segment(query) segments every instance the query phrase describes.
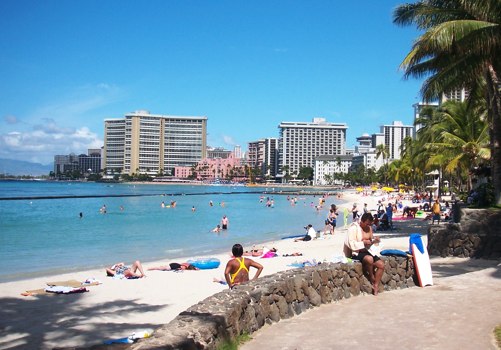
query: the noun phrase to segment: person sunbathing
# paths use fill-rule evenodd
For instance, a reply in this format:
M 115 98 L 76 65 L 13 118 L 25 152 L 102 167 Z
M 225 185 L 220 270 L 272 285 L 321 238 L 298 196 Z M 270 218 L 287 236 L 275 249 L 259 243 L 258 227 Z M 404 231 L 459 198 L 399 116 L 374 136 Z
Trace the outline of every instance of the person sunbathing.
M 167 265 L 166 265 L 155 267 L 148 268 L 148 270 L 170 271 L 193 270 L 199 270 L 198 268 L 193 265 L 186 262 L 184 263 L 178 263 L 174 262 Z
M 264 249 L 253 249 L 249 251 L 245 251 L 243 254 L 243 256 L 248 256 L 259 257 L 263 256 L 267 254 L 272 255 L 274 255 L 270 253 L 276 253 L 278 249 L 274 248 L 268 249 L 266 248 L 262 248 Z
M 288 254 L 284 254 L 283 257 L 299 256 L 302 256 L 303 254 L 299 252 L 293 252 L 295 253 Z
M 118 276 L 122 276 L 128 279 L 147 277 L 144 273 L 142 265 L 140 261 L 136 260 L 131 266 L 126 266 L 123 262 L 117 263 L 106 269 L 107 276 L 112 276 L 110 277 Z

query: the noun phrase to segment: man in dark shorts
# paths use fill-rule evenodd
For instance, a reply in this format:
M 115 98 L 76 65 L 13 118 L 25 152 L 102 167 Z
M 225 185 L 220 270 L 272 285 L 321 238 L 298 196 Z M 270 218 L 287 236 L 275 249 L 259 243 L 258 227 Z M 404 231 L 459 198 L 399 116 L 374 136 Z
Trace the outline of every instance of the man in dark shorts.
M 369 250 L 372 245 L 380 242 L 379 237 L 374 237 L 372 230 L 373 217 L 371 213 L 364 213 L 360 219 L 360 223 L 354 222 L 350 225 L 344 246 L 344 250 L 345 256 L 362 262 L 364 272 L 368 275 L 369 280 L 372 284 L 373 291 L 374 295 L 377 295 L 379 286 L 384 270 L 384 262 L 376 255 L 371 254 Z
M 221 220 L 221 224 L 222 230 L 227 230 L 228 228 L 229 220 L 225 214 Z

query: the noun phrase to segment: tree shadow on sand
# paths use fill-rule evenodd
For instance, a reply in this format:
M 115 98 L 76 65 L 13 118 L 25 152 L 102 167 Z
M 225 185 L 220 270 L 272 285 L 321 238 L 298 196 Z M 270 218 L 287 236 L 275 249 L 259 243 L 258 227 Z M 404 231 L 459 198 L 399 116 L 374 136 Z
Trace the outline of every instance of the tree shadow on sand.
M 139 329 L 158 327 L 158 324 L 150 323 L 135 324 L 127 322 L 127 315 L 140 312 L 142 313 L 154 311 L 167 307 L 167 305 L 149 305 L 140 303 L 136 300 L 116 300 L 111 303 L 94 304 L 89 306 L 84 306 L 79 301 L 87 296 L 85 294 L 55 295 L 41 295 L 24 299 L 14 298 L 0 298 L 0 349 L 45 349 L 57 347 L 79 346 L 101 344 L 106 340 L 125 337 Z M 108 317 L 115 317 L 118 315 L 124 318 L 126 322 L 112 323 L 107 321 Z M 97 320 L 90 323 L 84 323 L 90 318 Z

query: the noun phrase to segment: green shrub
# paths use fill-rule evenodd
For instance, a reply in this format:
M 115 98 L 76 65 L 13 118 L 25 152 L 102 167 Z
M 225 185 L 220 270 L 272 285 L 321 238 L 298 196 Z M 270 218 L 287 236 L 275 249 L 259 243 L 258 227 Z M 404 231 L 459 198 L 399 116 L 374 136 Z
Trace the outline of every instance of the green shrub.
M 472 204 L 473 204 L 479 207 L 488 207 L 494 204 L 495 197 L 494 192 L 494 188 L 492 184 L 490 183 L 484 183 L 479 186 L 475 191 L 476 195 Z

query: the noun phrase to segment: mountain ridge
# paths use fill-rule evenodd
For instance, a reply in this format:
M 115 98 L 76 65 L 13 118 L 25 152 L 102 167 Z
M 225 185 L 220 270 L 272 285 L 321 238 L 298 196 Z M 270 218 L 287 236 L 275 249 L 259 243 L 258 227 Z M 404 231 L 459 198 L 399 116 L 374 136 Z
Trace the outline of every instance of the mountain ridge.
M 0 174 L 7 175 L 12 175 L 16 176 L 25 175 L 39 176 L 40 175 L 49 175 L 50 171 L 53 171 L 53 163 L 44 165 L 44 164 L 18 160 L 12 159 L 0 158 Z

